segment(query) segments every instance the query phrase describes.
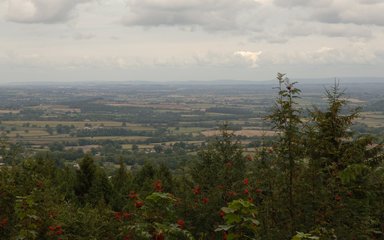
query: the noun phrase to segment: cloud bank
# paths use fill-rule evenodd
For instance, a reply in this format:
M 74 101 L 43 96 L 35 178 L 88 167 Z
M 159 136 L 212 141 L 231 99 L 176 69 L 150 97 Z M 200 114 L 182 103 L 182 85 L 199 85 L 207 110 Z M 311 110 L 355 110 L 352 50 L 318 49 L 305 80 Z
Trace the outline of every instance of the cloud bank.
M 181 0 L 128 0 L 128 14 L 123 18 L 123 23 L 128 26 L 198 26 L 208 30 L 232 30 L 236 29 L 243 24 L 249 13 L 257 9 L 260 4 L 254 0 Z
M 77 5 L 82 3 L 92 1 L 90 0 L 8 0 L 7 3 L 8 7 L 6 15 L 6 19 L 9 21 L 21 23 L 53 23 L 62 22 L 68 20 L 72 16 L 73 12 Z
M 384 65 L 384 0 L 176 0 L 0 0 L 0 15 L 5 21 L 0 21 L 2 32 L 0 36 L 0 68 L 13 70 L 16 76 L 21 68 L 30 73 L 42 69 L 52 73 L 58 69 L 68 71 L 75 69 L 96 77 L 95 69 L 130 73 L 140 68 L 145 73 L 156 68 L 171 75 L 174 71 L 186 71 L 183 75 L 202 76 L 206 74 L 211 78 L 219 78 L 238 75 L 250 79 L 260 75 L 273 76 L 276 71 L 290 72 L 295 71 L 307 72 L 308 76 L 337 74 L 344 72 L 367 75 L 376 74 L 381 76 Z
M 308 16 L 307 20 L 329 23 L 350 23 L 360 25 L 375 25 L 384 26 L 384 17 L 383 13 L 384 9 L 384 1 L 380 0 L 274 0 L 275 4 L 280 7 L 287 8 L 298 8 L 302 11 L 307 12 Z

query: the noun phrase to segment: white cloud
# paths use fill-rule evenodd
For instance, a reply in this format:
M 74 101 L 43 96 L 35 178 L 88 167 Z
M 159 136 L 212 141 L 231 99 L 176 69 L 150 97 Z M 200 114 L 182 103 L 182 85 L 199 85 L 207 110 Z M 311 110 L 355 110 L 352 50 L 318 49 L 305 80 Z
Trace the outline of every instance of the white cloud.
M 8 6 L 6 15 L 6 19 L 10 21 L 22 23 L 52 23 L 61 22 L 66 20 L 71 17 L 71 14 L 73 14 L 73 10 L 78 4 L 90 1 L 92 0 L 7 0 Z
M 253 68 L 259 67 L 258 66 L 257 62 L 258 63 L 260 56 L 262 53 L 262 51 L 253 52 L 251 51 L 236 51 L 234 54 L 234 55 L 239 56 L 243 58 L 248 61 L 251 65 L 252 69 Z
M 46 52 L 36 51 L 32 49 L 22 50 L 0 51 L 0 65 L 7 65 L 14 66 L 18 68 L 22 67 L 39 69 L 47 67 L 52 70 L 66 70 L 81 69 L 85 70 L 90 69 L 120 69 L 149 68 L 155 67 L 166 68 L 189 68 L 193 67 L 206 68 L 223 68 L 234 69 L 239 68 L 244 69 L 257 67 L 260 60 L 261 51 L 254 52 L 250 51 L 223 52 L 217 51 L 208 51 L 194 54 L 176 55 L 170 53 L 167 55 L 151 55 L 145 56 L 121 52 L 120 54 L 114 53 L 102 54 L 79 50 L 79 54 L 64 54 L 60 51 L 56 52 L 47 50 Z

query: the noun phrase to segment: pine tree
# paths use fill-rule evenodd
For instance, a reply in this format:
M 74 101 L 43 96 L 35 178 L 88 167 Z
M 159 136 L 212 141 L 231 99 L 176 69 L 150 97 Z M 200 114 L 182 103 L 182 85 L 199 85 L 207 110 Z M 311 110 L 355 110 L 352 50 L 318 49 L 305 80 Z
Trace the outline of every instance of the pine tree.
M 237 141 L 233 133 L 229 130 L 227 125 L 223 125 L 221 131 L 221 135 L 217 137 L 215 141 L 209 143 L 205 149 L 199 152 L 199 160 L 194 165 L 191 172 L 192 177 L 196 185 L 199 185 L 202 191 L 208 191 L 216 188 L 219 186 L 226 192 L 237 189 L 235 184 L 243 180 L 245 171 L 245 158 L 243 155 L 242 147 L 239 141 Z M 224 195 L 221 197 L 226 201 L 226 196 Z
M 211 223 L 220 220 L 218 213 L 221 207 L 225 206 L 228 201 L 232 200 L 235 195 L 242 194 L 239 190 L 245 175 L 245 160 L 240 142 L 236 138 L 233 133 L 229 130 L 227 125 L 223 125 L 221 129 L 221 133 L 214 141 L 209 143 L 206 148 L 199 152 L 199 158 L 193 165 L 190 172 L 194 186 L 191 191 L 194 195 L 194 200 L 199 207 L 197 208 L 192 221 L 196 223 L 197 228 L 196 232 L 211 232 L 215 228 Z
M 111 206 L 116 210 L 121 210 L 126 204 L 128 194 L 132 187 L 132 178 L 131 174 L 127 171 L 126 167 L 122 158 L 120 158 L 119 168 L 112 177 L 111 182 L 112 182 L 113 190 L 113 196 Z
M 278 73 L 277 78 L 279 82 L 278 94 L 272 114 L 267 117 L 272 123 L 274 128 L 277 132 L 279 137 L 276 147 L 278 160 L 277 163 L 283 177 L 283 184 L 285 189 L 281 189 L 280 192 L 281 196 L 287 195 L 288 202 L 289 222 L 289 230 L 292 236 L 293 235 L 296 227 L 296 209 L 294 192 L 295 194 L 295 182 L 297 178 L 298 169 L 298 163 L 303 155 L 303 151 L 301 137 L 301 127 L 302 123 L 300 114 L 301 112 L 297 105 L 296 99 L 298 98 L 301 91 L 295 87 L 296 82 L 291 82 L 284 74 Z
M 326 89 L 327 107 L 324 111 L 316 108 L 310 113 L 312 118 L 308 126 L 307 137 L 307 149 L 312 186 L 311 191 L 312 207 L 311 216 L 313 223 L 331 229 L 335 229 L 336 235 L 351 239 L 357 236 L 369 236 L 368 229 L 372 228 L 371 221 L 374 221 L 370 216 L 373 209 L 369 207 L 377 201 L 373 197 L 378 193 L 372 190 L 379 184 L 369 177 L 381 163 L 383 158 L 382 153 L 382 145 L 372 145 L 375 139 L 371 136 L 360 136 L 356 137 L 350 129 L 354 121 L 358 116 L 359 109 L 345 110 L 347 102 L 343 97 L 345 93 L 340 90 L 339 83 L 335 84 L 331 89 Z
M 77 172 L 77 178 L 76 183 L 74 187 L 75 193 L 80 203 L 84 204 L 88 198 L 89 193 L 92 186 L 96 177 L 96 174 L 97 168 L 92 157 L 88 155 L 87 155 L 80 161 L 79 165 L 79 169 Z

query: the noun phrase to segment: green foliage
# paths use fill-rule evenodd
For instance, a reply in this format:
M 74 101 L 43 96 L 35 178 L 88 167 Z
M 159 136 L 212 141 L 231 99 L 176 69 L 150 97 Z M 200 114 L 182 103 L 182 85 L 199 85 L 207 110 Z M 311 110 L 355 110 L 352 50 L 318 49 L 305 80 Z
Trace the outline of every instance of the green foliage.
M 194 194 L 190 198 L 193 203 L 193 218 L 190 220 L 196 223 L 196 232 L 202 232 L 209 228 L 213 234 L 214 230 L 212 223 L 219 220 L 219 214 L 220 207 L 225 205 L 227 201 L 232 200 L 235 195 L 239 192 L 239 187 L 244 177 L 245 167 L 245 158 L 240 144 L 232 133 L 224 125 L 221 131 L 221 135 L 214 141 L 209 143 L 208 146 L 199 153 L 199 160 L 193 163 L 190 173 L 192 179 L 190 192 Z
M 135 174 L 133 178 L 132 187 L 135 191 L 142 192 L 143 194 L 147 194 L 151 193 L 155 189 L 156 191 L 156 183 L 160 184 L 161 191 L 173 192 L 173 182 L 172 175 L 168 167 L 163 164 L 155 165 L 156 164 L 145 163 Z
M 374 170 L 382 164 L 382 144 L 372 146 L 374 139 L 370 136 L 354 137 L 354 133 L 349 129 L 358 115 L 358 109 L 346 110 L 346 102 L 343 98 L 343 93 L 336 82 L 331 89 L 326 91 L 328 105 L 325 111 L 316 108 L 311 112 L 312 120 L 307 124 L 306 142 L 309 161 L 308 172 L 304 176 L 311 183 L 305 187 L 311 200 L 311 210 L 306 212 L 307 216 L 313 220 L 313 224 L 327 228 L 333 228 L 336 235 L 351 238 L 359 235 L 363 239 L 368 238 L 371 224 L 370 217 L 372 211 L 370 202 L 376 199 L 370 189 L 379 183 L 373 179 L 369 177 Z
M 275 105 L 271 114 L 267 118 L 272 122 L 274 130 L 278 130 L 279 138 L 275 148 L 277 152 L 277 162 L 276 167 L 280 170 L 282 175 L 280 179 L 281 183 L 278 190 L 276 189 L 282 197 L 288 199 L 288 204 L 287 208 L 289 216 L 289 230 L 292 235 L 296 226 L 297 219 L 296 212 L 296 196 L 295 196 L 298 174 L 298 165 L 303 155 L 304 150 L 302 144 L 302 127 L 301 112 L 297 105 L 296 99 L 300 96 L 301 90 L 295 87 L 296 82 L 291 82 L 284 74 L 278 73 L 277 78 L 279 82 L 278 92 L 278 96 L 275 101 Z
M 199 153 L 199 160 L 194 163 L 191 174 L 195 184 L 201 187 L 203 192 L 208 192 L 211 190 L 220 186 L 226 191 L 230 191 L 235 189 L 235 185 L 241 181 L 242 181 L 245 168 L 245 160 L 240 142 L 236 138 L 232 132 L 224 125 L 221 130 L 221 135 L 214 141 L 208 144 L 208 146 Z
M 94 163 L 94 161 L 91 156 L 87 155 L 80 161 L 79 165 L 79 169 L 77 172 L 77 179 L 75 187 L 75 192 L 80 202 L 84 203 L 88 200 L 88 196 L 91 188 L 94 182 L 96 175 L 96 166 Z
M 318 240 L 319 238 L 320 237 L 313 236 L 313 235 L 300 232 L 299 232 L 290 240 Z
M 278 135 L 273 142 L 263 141 L 259 144 L 255 156 L 246 156 L 236 136 L 224 124 L 220 136 L 206 145 L 199 153 L 195 162 L 187 163 L 181 168 L 170 169 L 164 164 L 173 161 L 174 154 L 121 151 L 121 145 L 108 142 L 100 150 L 103 154 L 112 149 L 122 154 L 120 160 L 112 158 L 111 162 L 120 163 L 116 171 L 106 170 L 97 164 L 100 159 L 87 155 L 75 166 L 62 164 L 55 154 L 42 152 L 30 158 L 16 145 L 1 141 L 1 154 L 7 165 L 0 167 L 0 239 L 23 239 L 62 240 L 115 239 L 121 240 L 134 239 L 255 239 L 259 240 L 290 239 L 296 240 L 305 239 L 354 239 L 358 240 L 379 239 L 384 238 L 384 183 L 383 144 L 370 135 L 358 136 L 350 130 L 359 110 L 353 109 L 348 111 L 343 95 L 337 84 L 326 92 L 327 106 L 321 109 L 314 107 L 306 117 L 296 102 L 301 91 L 282 74 L 278 74 L 279 85 L 275 108 L 269 117 Z M 137 158 L 144 163 L 148 153 L 155 157 L 157 162 L 147 163 L 140 168 L 129 158 Z M 173 151 L 182 156 L 187 156 L 183 150 L 188 146 L 182 142 L 174 144 Z M 166 134 L 167 128 L 163 127 L 159 133 Z M 52 150 L 63 147 L 52 145 Z M 125 164 L 132 165 L 128 169 Z
M 122 159 L 120 159 L 120 166 L 114 176 L 113 175 L 111 181 L 113 192 L 113 196 L 111 200 L 111 204 L 113 209 L 118 210 L 124 209 L 123 208 L 126 203 L 127 196 L 132 188 L 132 177 L 130 173 L 128 172 Z
M 185 220 L 180 220 L 176 221 L 175 216 L 175 210 L 176 198 L 172 195 L 168 193 L 153 192 L 153 193 L 147 196 L 144 201 L 137 199 L 135 203 L 136 210 L 132 217 L 131 221 L 122 224 L 120 228 L 121 236 L 132 239 L 164 239 L 162 238 L 171 239 L 184 239 L 193 240 L 193 235 L 184 229 Z M 141 204 L 137 205 L 139 201 Z
M 38 203 L 38 199 L 39 195 L 34 191 L 30 195 L 23 197 L 17 197 L 15 205 L 15 209 L 16 221 L 17 223 L 15 227 L 17 236 L 16 239 L 39 239 L 39 233 L 42 227 L 41 224 L 43 220 L 41 217 L 41 212 L 40 212 L 42 205 Z
M 358 178 L 363 176 L 367 174 L 370 170 L 369 166 L 362 164 L 352 164 L 348 166 L 345 169 L 339 173 L 339 176 L 341 180 L 342 184 L 348 184 L 357 180 Z
M 114 220 L 113 222 L 113 215 L 111 211 L 107 206 L 102 204 L 95 207 L 88 205 L 84 207 L 79 207 L 78 206 L 67 203 L 66 204 L 62 204 L 55 214 L 54 225 L 62 226 L 64 232 L 65 238 L 63 239 L 78 239 L 82 240 L 93 239 L 116 239 L 116 236 L 120 233 L 116 230 L 118 226 Z
M 239 200 L 234 200 L 228 204 L 228 207 L 223 207 L 221 209 L 225 223 L 225 225 L 219 225 L 215 231 L 224 231 L 228 239 L 255 239 L 258 226 L 260 224 L 258 220 L 256 220 L 256 215 L 257 211 L 256 206 L 251 203 L 247 201 L 242 199 L 237 199 Z

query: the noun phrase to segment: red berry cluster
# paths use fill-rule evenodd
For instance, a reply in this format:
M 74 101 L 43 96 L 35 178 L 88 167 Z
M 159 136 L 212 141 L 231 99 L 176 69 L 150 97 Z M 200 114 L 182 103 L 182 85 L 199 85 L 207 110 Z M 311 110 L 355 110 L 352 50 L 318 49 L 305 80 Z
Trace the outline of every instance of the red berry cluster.
M 237 193 L 233 191 L 229 191 L 228 193 L 227 191 L 227 195 L 230 197 L 233 197 L 237 195 Z
M 250 179 L 246 178 L 243 180 L 243 184 L 245 185 L 244 191 L 243 189 L 243 194 L 248 196 L 248 200 L 251 204 L 252 203 L 254 202 L 254 198 L 251 197 L 251 192 L 252 186 L 251 188 L 249 180 Z M 255 191 L 257 194 L 261 194 L 263 191 L 262 189 L 258 188 L 256 188 Z
M 142 208 L 140 207 L 144 206 L 144 202 L 139 200 L 138 198 L 138 194 L 135 191 L 131 191 L 128 195 L 129 198 L 133 200 L 135 200 L 134 204 L 136 208 Z M 157 186 L 161 187 L 161 181 L 160 183 L 159 181 L 160 185 Z
M 185 221 L 182 219 L 178 219 L 177 222 L 177 224 L 180 229 L 184 229 L 185 227 Z
M 144 206 L 144 202 L 142 201 L 137 201 L 136 200 L 135 205 L 136 208 L 140 208 Z
M 163 190 L 163 188 L 161 180 L 156 180 L 154 183 L 154 188 L 156 192 L 162 192 Z
M 124 220 L 128 220 L 131 216 L 132 215 L 128 212 L 115 212 L 114 214 L 114 218 L 119 221 Z
M 246 177 L 243 181 L 244 185 L 248 185 L 249 183 L 249 179 L 247 178 Z
M 194 195 L 198 195 L 202 193 L 201 192 L 200 186 L 195 186 L 192 191 L 193 191 Z
M 1 218 L 0 224 L 0 228 L 2 228 L 6 226 L 7 224 L 8 226 L 8 218 L 6 217 L 2 219 Z
M 64 233 L 61 226 L 60 225 L 54 226 L 52 225 L 48 227 L 49 230 L 48 235 L 53 236 L 54 236 L 58 237 L 57 240 L 62 240 L 62 238 L 60 236 Z
M 139 196 L 138 195 L 136 192 L 132 191 L 128 194 L 128 197 L 131 199 L 135 199 Z
M 164 240 L 165 238 L 164 234 L 161 232 L 159 233 L 157 233 L 154 237 L 155 240 Z
M 193 194 L 197 196 L 197 195 L 201 195 L 202 194 L 200 186 L 195 186 L 192 190 Z M 210 200 L 206 197 L 202 197 L 201 200 L 203 204 L 207 204 L 209 201 Z M 198 202 L 198 198 L 195 198 L 195 202 Z

